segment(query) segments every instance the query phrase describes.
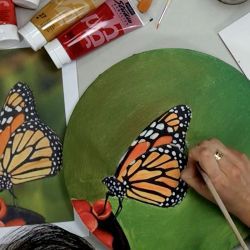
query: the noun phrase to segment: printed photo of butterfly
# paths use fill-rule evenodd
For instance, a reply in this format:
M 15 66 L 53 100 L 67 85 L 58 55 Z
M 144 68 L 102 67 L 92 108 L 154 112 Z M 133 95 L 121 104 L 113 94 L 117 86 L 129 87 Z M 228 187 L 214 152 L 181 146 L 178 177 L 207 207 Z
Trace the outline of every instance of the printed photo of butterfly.
M 60 169 L 62 164 L 62 146 L 59 138 L 52 130 L 39 119 L 36 109 L 34 98 L 32 92 L 26 84 L 19 82 L 11 89 L 7 97 L 0 114 L 0 191 L 7 190 L 16 198 L 14 193 L 13 186 L 27 182 L 36 180 L 56 175 Z
M 131 145 L 119 164 L 114 176 L 104 177 L 103 182 L 107 187 L 108 191 L 106 197 L 106 201 L 110 195 L 117 197 L 119 201 L 119 206 L 117 210 L 116 215 L 122 210 L 122 200 L 126 197 L 145 203 L 161 207 L 172 207 L 181 202 L 186 193 L 187 188 L 187 184 L 180 178 L 181 172 L 185 167 L 187 162 L 187 158 L 185 153 L 186 149 L 186 135 L 192 115 L 189 107 L 185 105 L 179 105 L 172 108 L 156 119 L 147 126 Z

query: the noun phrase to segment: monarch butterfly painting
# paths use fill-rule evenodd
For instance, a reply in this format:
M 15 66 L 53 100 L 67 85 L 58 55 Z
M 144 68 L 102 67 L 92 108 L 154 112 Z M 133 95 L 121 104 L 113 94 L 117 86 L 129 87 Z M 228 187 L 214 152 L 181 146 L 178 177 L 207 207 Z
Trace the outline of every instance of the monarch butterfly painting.
M 185 152 L 186 146 L 185 139 L 191 118 L 191 109 L 185 105 L 179 105 L 172 108 L 149 124 L 131 145 L 119 164 L 114 176 L 110 176 L 103 179 L 103 183 L 107 186 L 108 190 L 106 198 L 107 200 L 109 195 L 118 197 L 119 205 L 116 215 L 122 210 L 122 202 L 125 196 L 136 200 L 142 202 L 161 207 L 171 207 L 181 202 L 186 193 L 187 185 L 180 177 L 182 171 L 186 165 L 187 161 Z
M 13 189 L 13 186 L 16 185 L 54 175 L 61 169 L 62 147 L 60 140 L 56 134 L 46 125 L 39 119 L 35 106 L 35 102 L 32 92 L 26 84 L 19 82 L 11 89 L 7 97 L 0 114 L 0 191 L 7 190 L 15 197 Z

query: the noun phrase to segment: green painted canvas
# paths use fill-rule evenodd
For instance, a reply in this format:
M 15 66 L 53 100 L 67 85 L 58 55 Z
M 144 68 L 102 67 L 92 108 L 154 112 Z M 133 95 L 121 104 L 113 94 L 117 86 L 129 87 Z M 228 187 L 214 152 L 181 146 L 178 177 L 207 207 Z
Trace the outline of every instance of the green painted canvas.
M 64 163 L 66 184 L 71 198 L 85 199 L 92 202 L 106 196 L 107 188 L 102 182 L 103 178 L 114 174 L 120 160 L 132 142 L 149 123 L 170 108 L 179 104 L 187 104 L 192 110 L 193 116 L 187 136 L 187 144 L 190 148 L 202 140 L 213 137 L 217 137 L 227 145 L 243 152 L 250 156 L 250 129 L 249 125 L 250 117 L 250 88 L 249 81 L 239 72 L 231 66 L 211 56 L 193 51 L 181 49 L 163 49 L 138 54 L 120 62 L 101 74 L 82 96 L 73 113 L 66 134 L 64 148 Z M 173 208 L 161 208 L 126 198 L 123 202 L 123 208 L 118 219 L 132 249 L 209 249 L 213 250 L 231 249 L 238 244 L 235 237 L 219 209 L 189 189 L 186 196 L 181 203 Z M 245 237 L 248 233 L 248 229 L 235 219 L 240 230 Z M 114 212 L 118 206 L 118 198 L 110 198 Z

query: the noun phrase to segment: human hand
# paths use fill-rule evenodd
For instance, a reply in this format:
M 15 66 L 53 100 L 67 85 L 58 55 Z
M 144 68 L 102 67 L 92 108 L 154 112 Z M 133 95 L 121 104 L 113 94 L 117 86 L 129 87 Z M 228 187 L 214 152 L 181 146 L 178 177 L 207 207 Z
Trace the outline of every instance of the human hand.
M 196 166 L 200 166 L 202 169 L 209 177 L 228 210 L 242 221 L 245 225 L 250 226 L 250 161 L 246 155 L 227 147 L 215 138 L 210 140 L 204 141 L 192 149 L 190 149 L 187 167 L 182 173 L 181 178 L 200 194 L 204 197 L 213 202 L 215 202 L 212 195 L 207 187 L 200 174 Z M 216 159 L 215 155 L 217 151 L 222 154 L 221 159 Z

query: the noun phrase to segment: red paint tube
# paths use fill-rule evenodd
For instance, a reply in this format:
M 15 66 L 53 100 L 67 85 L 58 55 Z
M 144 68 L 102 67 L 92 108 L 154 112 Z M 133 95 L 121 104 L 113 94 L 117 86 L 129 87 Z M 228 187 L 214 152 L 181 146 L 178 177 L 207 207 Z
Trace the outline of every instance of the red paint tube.
M 71 27 L 61 34 L 55 39 L 46 45 L 45 48 L 57 67 L 60 68 L 65 64 L 69 63 L 74 60 L 107 43 L 121 36 L 142 26 L 151 20 L 149 17 L 141 14 L 137 11 L 133 0 L 108 0 L 94 11 L 90 13 Z
M 16 17 L 14 3 L 10 0 L 0 0 L 0 48 L 7 48 L 11 47 L 15 45 L 19 42 L 19 38 L 17 30 L 16 21 Z

